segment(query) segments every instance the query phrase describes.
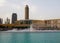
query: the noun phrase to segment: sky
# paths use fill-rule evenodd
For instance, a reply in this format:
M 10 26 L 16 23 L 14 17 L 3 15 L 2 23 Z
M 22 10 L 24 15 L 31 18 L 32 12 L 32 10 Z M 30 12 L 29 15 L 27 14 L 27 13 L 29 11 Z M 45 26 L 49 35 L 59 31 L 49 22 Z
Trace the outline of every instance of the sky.
M 5 21 L 7 17 L 10 19 L 11 19 L 12 15 L 12 13 L 17 13 L 18 20 L 24 19 L 25 17 L 24 18 L 25 14 L 25 5 L 27 4 L 29 7 L 29 18 L 31 19 L 38 20 L 36 19 L 40 20 L 51 19 L 60 19 L 60 0 L 0 0 L 0 18 L 3 18 L 4 20 Z

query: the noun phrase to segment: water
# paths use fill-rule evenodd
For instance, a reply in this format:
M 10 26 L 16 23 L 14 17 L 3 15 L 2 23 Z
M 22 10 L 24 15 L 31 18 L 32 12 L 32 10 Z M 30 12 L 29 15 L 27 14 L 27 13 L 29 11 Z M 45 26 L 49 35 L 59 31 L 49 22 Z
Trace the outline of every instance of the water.
M 0 32 L 0 43 L 60 43 L 60 32 Z

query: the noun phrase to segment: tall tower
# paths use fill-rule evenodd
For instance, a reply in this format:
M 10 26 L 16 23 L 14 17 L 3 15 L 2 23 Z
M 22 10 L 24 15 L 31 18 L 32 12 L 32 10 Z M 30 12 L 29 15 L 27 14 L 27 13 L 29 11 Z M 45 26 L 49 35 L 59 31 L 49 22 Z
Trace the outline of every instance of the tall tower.
M 16 23 L 14 22 L 17 21 L 17 15 L 18 14 L 14 13 L 12 15 L 12 24 Z
M 26 5 L 25 10 L 25 20 L 29 20 L 29 9 L 28 5 Z

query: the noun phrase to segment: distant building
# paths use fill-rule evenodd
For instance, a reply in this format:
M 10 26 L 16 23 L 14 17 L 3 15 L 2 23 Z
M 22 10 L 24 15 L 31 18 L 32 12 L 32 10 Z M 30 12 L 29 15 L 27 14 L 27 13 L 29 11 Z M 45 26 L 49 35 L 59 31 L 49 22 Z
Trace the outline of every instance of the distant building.
M 0 18 L 0 24 L 3 24 L 3 20 L 4 19 Z
M 7 18 L 5 22 L 5 24 L 10 24 L 10 19 Z
M 12 15 L 12 24 L 16 23 L 14 22 L 17 21 L 17 15 L 18 14 L 14 13 Z
M 28 5 L 26 5 L 25 10 L 25 20 L 29 20 L 29 9 Z

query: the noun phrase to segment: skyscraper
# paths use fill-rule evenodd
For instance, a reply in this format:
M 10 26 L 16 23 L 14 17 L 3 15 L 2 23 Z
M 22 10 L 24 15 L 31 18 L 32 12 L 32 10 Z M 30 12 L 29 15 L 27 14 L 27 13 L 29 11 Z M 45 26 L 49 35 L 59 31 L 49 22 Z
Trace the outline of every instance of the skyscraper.
M 4 19 L 0 18 L 0 24 L 3 24 L 3 20 Z
M 28 5 L 26 5 L 25 10 L 25 20 L 29 20 L 29 9 Z
M 12 24 L 16 23 L 14 22 L 17 21 L 17 15 L 18 14 L 14 13 L 12 15 Z

